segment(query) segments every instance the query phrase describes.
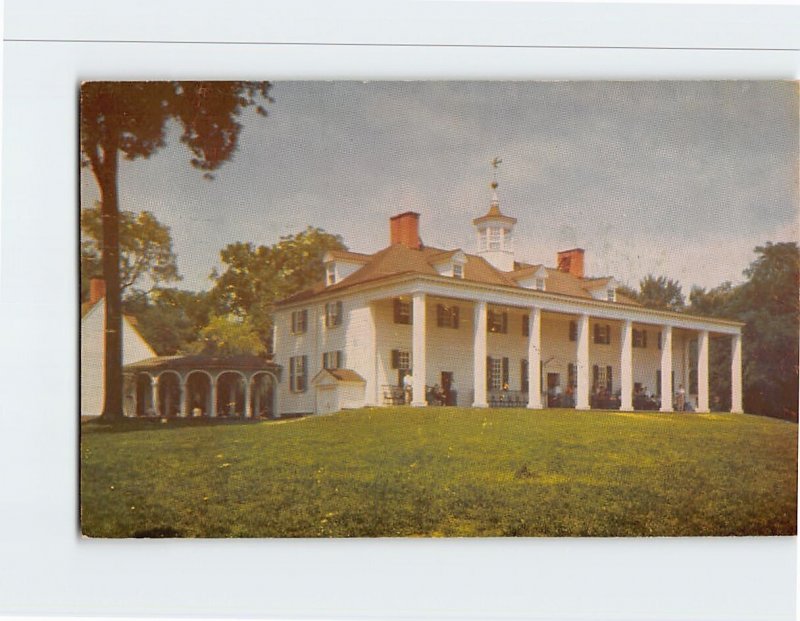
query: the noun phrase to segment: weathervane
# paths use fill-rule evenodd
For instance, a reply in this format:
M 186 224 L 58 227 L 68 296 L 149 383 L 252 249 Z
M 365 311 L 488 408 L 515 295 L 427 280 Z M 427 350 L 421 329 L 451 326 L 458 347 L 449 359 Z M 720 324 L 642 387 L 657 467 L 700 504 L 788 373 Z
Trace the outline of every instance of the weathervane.
M 500 157 L 495 156 L 491 162 L 493 169 L 493 180 L 491 184 L 491 188 L 495 189 L 498 187 L 497 176 L 497 170 L 502 162 L 503 161 Z

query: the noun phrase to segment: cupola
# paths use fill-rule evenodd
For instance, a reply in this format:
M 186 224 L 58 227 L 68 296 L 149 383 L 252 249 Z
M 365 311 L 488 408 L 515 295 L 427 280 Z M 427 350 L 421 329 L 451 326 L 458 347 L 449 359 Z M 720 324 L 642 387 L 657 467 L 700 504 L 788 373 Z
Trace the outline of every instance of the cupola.
M 485 259 L 498 270 L 510 273 L 514 268 L 513 230 L 517 221 L 516 218 L 506 216 L 501 212 L 497 192 L 498 183 L 495 179 L 491 184 L 492 196 L 488 212 L 484 215 L 473 220 L 476 231 L 478 243 L 478 255 Z

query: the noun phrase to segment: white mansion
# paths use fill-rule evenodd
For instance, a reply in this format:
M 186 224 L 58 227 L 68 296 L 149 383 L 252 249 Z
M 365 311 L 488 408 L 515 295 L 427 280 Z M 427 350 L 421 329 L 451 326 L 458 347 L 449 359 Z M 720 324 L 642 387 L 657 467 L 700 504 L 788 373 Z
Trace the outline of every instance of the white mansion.
M 473 220 L 479 246 L 477 254 L 426 247 L 419 241 L 419 214 L 409 211 L 390 218 L 390 246 L 371 255 L 343 251 L 329 252 L 325 258 L 326 279 L 316 286 L 281 302 L 275 311 L 274 360 L 284 369 L 276 398 L 279 414 L 322 413 L 347 408 L 402 403 L 404 376 L 410 372 L 413 406 L 424 406 L 436 396 L 438 401 L 465 406 L 520 405 L 535 409 L 551 405 L 632 409 L 649 406 L 671 412 L 683 386 L 686 400 L 696 411 L 709 412 L 709 339 L 731 339 L 731 411 L 742 412 L 742 323 L 649 309 L 618 293 L 615 279 L 585 277 L 583 249 L 560 251 L 555 268 L 516 262 L 511 239 L 516 220 L 501 213 L 495 191 L 488 214 Z

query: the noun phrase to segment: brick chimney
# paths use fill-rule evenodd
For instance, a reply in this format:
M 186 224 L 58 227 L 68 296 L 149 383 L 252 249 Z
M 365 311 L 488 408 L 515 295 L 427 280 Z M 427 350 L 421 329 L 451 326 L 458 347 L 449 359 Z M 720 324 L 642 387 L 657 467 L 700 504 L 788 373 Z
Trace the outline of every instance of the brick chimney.
M 397 244 L 402 244 L 411 249 L 417 249 L 421 248 L 421 243 L 419 235 L 419 227 L 418 223 L 420 214 L 410 211 L 390 217 L 390 242 L 392 245 Z
M 557 270 L 568 273 L 578 278 L 584 278 L 584 249 L 579 248 L 563 251 L 557 253 Z
M 93 305 L 105 296 L 106 292 L 105 287 L 105 280 L 101 277 L 92 277 L 90 280 L 90 285 L 89 304 Z

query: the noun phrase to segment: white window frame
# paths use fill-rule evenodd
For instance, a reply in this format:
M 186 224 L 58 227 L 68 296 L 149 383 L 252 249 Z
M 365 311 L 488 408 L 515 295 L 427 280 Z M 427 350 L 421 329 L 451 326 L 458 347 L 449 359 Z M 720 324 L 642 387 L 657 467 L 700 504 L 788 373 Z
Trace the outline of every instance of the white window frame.
M 459 279 L 463 279 L 464 275 L 464 266 L 460 263 L 453 263 L 452 273 L 453 277 Z
M 303 355 L 298 356 L 294 356 L 290 358 L 290 391 L 293 393 L 303 393 L 307 391 L 308 387 L 308 383 L 307 379 L 308 375 L 307 364 L 307 356 Z
M 502 227 L 488 227 L 488 250 L 493 251 L 497 251 L 502 250 L 503 244 Z
M 400 370 L 407 370 L 411 368 L 411 354 L 409 350 L 398 350 L 397 359 L 398 364 L 397 367 Z
M 335 263 L 329 263 L 326 267 L 326 286 L 332 285 L 336 283 L 336 267 Z
M 545 289 L 545 279 L 543 278 L 536 278 L 535 287 L 536 290 L 544 291 Z
M 616 289 L 610 287 L 607 291 L 607 301 L 614 302 L 616 301 Z
M 490 361 L 491 362 L 490 371 L 490 390 L 501 390 L 503 386 L 503 359 L 492 357 Z

